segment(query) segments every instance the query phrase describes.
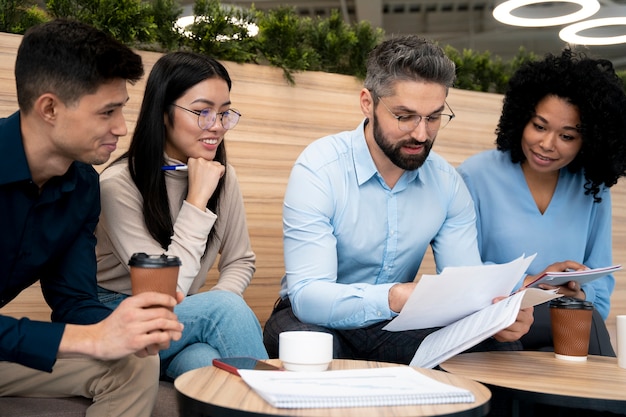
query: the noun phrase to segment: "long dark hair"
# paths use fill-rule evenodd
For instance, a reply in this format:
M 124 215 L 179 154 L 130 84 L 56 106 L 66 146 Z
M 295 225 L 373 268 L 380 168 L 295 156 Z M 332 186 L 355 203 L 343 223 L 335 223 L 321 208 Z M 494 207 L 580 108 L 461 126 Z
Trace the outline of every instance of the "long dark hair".
M 119 159 L 127 158 L 131 176 L 143 198 L 143 214 L 146 226 L 150 233 L 161 245 L 165 250 L 170 245 L 173 232 L 173 224 L 170 211 L 164 173 L 161 168 L 165 163 L 164 151 L 166 142 L 166 130 L 163 120 L 165 113 L 172 121 L 174 111 L 171 105 L 190 88 L 206 79 L 219 78 L 227 82 L 229 92 L 232 84 L 229 74 L 223 65 L 211 57 L 191 52 L 174 52 L 162 56 L 154 65 L 147 81 L 143 101 L 132 140 L 128 152 Z M 223 190 L 226 174 L 221 178 L 215 191 L 207 204 L 207 208 L 217 214 L 220 196 Z M 225 146 L 223 140 L 217 148 L 215 159 L 226 166 L 227 162 Z M 209 240 L 214 235 L 214 227 L 209 235 Z

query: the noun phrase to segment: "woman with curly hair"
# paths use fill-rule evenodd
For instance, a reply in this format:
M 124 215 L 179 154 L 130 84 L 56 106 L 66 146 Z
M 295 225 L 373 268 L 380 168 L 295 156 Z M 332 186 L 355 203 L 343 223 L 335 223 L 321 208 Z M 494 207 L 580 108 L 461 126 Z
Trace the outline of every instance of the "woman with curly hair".
M 610 189 L 626 171 L 626 95 L 610 61 L 590 58 L 567 47 L 560 55 L 549 54 L 543 60 L 523 65 L 510 79 L 496 133 L 497 150 L 486 151 L 469 158 L 458 168 L 472 195 L 476 207 L 479 246 L 483 262 L 506 263 L 522 255 L 537 254 L 527 272 L 526 284 L 545 271 L 604 267 L 612 265 L 611 208 Z M 604 321 L 609 313 L 611 296 L 615 281 L 611 274 L 581 286 L 575 280 L 558 287 L 558 293 L 590 301 L 595 307 L 589 353 L 615 357 Z M 530 332 L 521 339 L 525 350 L 551 350 L 552 344 L 548 302 L 536 307 Z M 542 288 L 557 288 L 543 284 Z

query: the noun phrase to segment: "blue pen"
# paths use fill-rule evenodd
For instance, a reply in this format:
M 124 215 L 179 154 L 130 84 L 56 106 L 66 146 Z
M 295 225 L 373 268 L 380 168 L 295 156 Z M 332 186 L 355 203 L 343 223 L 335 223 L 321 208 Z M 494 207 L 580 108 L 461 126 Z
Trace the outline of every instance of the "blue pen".
M 185 171 L 188 169 L 187 165 L 165 165 L 167 166 L 162 166 L 161 170 L 174 170 L 179 171 L 177 170 Z

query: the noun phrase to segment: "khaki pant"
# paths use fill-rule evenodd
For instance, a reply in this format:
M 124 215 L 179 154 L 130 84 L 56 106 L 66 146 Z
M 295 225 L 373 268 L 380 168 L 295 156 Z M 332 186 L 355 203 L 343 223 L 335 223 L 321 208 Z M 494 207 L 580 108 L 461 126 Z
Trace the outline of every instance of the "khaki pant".
M 87 410 L 86 417 L 129 417 L 150 416 L 155 403 L 159 384 L 159 359 L 157 355 L 141 359 L 131 355 L 118 361 L 103 361 L 81 358 L 57 360 L 52 373 L 43 372 L 10 362 L 0 362 L 0 396 L 39 397 L 59 397 L 80 396 L 93 399 L 93 404 Z

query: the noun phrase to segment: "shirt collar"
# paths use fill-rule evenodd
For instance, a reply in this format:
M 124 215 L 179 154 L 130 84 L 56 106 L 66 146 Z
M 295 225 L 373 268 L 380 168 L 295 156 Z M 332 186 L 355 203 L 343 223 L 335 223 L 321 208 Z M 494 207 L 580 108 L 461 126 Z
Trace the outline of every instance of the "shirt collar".
M 20 126 L 20 112 L 18 111 L 7 118 L 0 120 L 0 155 L 2 155 L 3 162 L 0 166 L 0 185 L 32 180 L 32 177 L 25 153 Z M 70 192 L 75 189 L 78 179 L 78 173 L 76 167 L 78 162 L 74 161 L 66 173 L 59 177 L 53 177 L 48 182 L 50 188 L 54 188 L 62 192 Z
M 369 120 L 366 117 L 359 125 L 356 130 L 353 131 L 352 140 L 353 157 L 358 185 L 361 185 L 368 181 L 377 173 L 377 169 L 375 165 L 366 142 L 364 131 L 365 127 Z

